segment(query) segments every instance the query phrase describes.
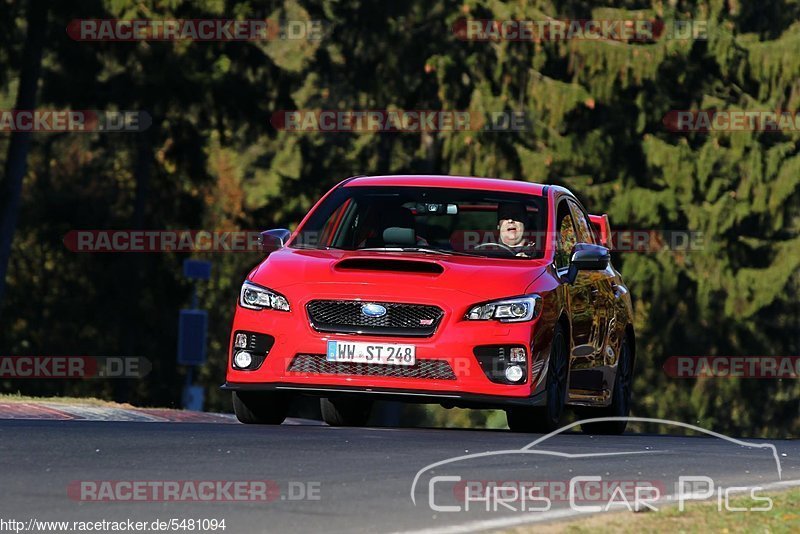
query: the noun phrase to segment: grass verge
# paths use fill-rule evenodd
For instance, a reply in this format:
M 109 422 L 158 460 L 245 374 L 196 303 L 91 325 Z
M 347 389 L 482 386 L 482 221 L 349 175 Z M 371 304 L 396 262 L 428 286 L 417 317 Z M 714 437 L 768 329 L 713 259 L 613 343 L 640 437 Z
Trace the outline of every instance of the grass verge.
M 649 533 L 672 532 L 700 533 L 713 532 L 750 532 L 793 533 L 800 532 L 800 489 L 793 489 L 785 491 L 768 493 L 758 492 L 757 497 L 769 496 L 773 503 L 772 510 L 764 512 L 751 511 L 743 512 L 730 512 L 724 508 L 720 511 L 716 500 L 689 503 L 682 513 L 676 504 L 659 508 L 659 512 L 652 511 L 645 513 L 615 512 L 594 515 L 585 519 L 542 525 L 533 525 L 519 528 L 509 531 L 516 534 L 568 533 L 573 534 L 626 533 Z M 749 509 L 763 507 L 768 503 L 754 500 L 748 496 L 732 496 L 729 506 Z

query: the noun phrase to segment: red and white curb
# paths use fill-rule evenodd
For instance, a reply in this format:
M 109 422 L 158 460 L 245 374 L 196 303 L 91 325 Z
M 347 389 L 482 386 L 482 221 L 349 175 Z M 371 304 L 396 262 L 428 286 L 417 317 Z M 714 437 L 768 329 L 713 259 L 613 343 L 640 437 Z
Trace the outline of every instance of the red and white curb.
M 156 408 L 133 408 L 110 406 L 96 406 L 81 404 L 70 404 L 47 402 L 0 402 L 0 419 L 49 420 L 117 421 L 154 422 L 226 423 L 236 423 L 235 417 L 230 414 L 224 414 L 176 410 Z
M 142 408 L 115 406 L 95 406 L 81 403 L 77 401 L 73 404 L 60 403 L 43 401 L 29 402 L 0 402 L 0 420 L 59 420 L 137 422 L 170 422 L 238 424 L 234 414 L 229 414 L 191 411 L 161 408 Z M 287 418 L 284 425 L 322 425 L 322 421 L 294 418 Z

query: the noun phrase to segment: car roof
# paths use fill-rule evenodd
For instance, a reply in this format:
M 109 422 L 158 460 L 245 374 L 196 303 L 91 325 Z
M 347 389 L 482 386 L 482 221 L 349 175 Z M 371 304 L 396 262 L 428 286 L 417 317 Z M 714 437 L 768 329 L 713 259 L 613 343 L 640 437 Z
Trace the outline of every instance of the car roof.
M 382 176 L 359 176 L 349 179 L 342 186 L 347 187 L 372 186 L 400 186 L 423 187 L 435 187 L 465 189 L 485 190 L 543 196 L 546 185 L 517 180 L 473 177 L 438 175 L 386 175 Z

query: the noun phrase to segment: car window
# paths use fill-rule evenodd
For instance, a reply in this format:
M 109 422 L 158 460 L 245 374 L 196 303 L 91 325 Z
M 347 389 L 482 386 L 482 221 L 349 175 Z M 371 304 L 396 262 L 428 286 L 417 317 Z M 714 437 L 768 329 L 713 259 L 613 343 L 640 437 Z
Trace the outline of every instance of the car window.
M 311 236 L 320 236 L 317 242 L 321 247 L 349 250 L 390 248 L 395 249 L 411 249 L 420 247 L 449 254 L 463 254 L 521 259 L 540 258 L 544 256 L 544 240 L 536 238 L 544 233 L 546 212 L 546 199 L 538 196 L 488 190 L 468 190 L 444 188 L 365 186 L 361 187 L 343 187 L 336 190 L 310 214 L 291 246 L 314 247 Z M 512 248 L 499 245 L 500 237 L 499 217 L 501 208 L 505 213 L 509 210 L 520 218 L 516 231 L 521 240 Z
M 559 205 L 557 215 L 557 227 L 558 231 L 556 255 L 555 259 L 557 269 L 566 268 L 569 264 L 571 253 L 573 248 L 578 241 L 574 226 L 573 219 L 567 202 L 562 200 Z
M 330 246 L 335 237 L 335 232 L 342 227 L 342 222 L 345 214 L 352 203 L 352 199 L 346 199 L 333 213 L 328 221 L 323 226 L 319 238 L 319 243 L 324 246 Z
M 573 201 L 568 201 L 577 233 L 577 238 L 578 242 L 582 243 L 595 244 L 595 240 L 591 228 L 583 211 Z

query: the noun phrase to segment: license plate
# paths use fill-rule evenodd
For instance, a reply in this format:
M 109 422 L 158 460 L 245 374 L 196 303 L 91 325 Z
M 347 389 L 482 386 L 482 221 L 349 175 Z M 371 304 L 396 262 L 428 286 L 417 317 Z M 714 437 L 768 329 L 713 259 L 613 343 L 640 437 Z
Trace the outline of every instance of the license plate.
M 415 364 L 415 346 L 404 344 L 385 344 L 328 340 L 327 345 L 327 351 L 326 360 L 333 362 L 344 362 L 410 366 Z

